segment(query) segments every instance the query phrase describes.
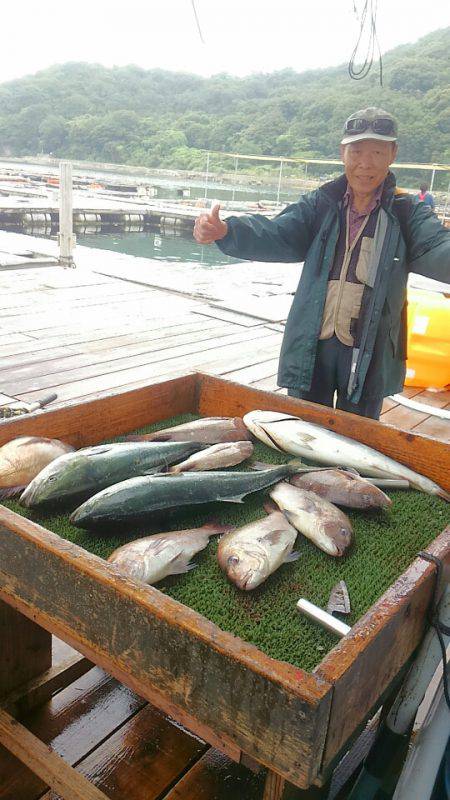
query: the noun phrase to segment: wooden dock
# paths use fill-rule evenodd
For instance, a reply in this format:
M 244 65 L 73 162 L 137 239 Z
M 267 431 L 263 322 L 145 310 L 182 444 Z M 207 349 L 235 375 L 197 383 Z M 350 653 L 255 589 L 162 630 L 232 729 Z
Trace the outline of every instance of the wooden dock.
M 78 269 L 61 269 L 54 259 L 55 243 L 41 241 L 38 265 L 26 252 L 33 240 L 4 233 L 0 239 L 0 286 L 1 329 L 0 352 L 1 371 L 0 403 L 33 402 L 54 391 L 59 395 L 52 408 L 199 370 L 277 392 L 276 372 L 286 310 L 296 275 L 291 266 L 270 280 L 271 265 L 252 273 L 252 265 L 234 265 L 216 270 L 214 297 L 202 278 L 186 265 L 175 265 L 170 275 L 167 264 L 147 262 L 147 273 L 142 272 L 141 260 L 84 248 L 77 250 Z M 262 800 L 265 774 L 254 774 L 245 764 L 235 765 L 229 758 L 177 725 L 96 666 L 83 674 L 74 672 L 74 681 L 64 688 L 56 686 L 53 698 L 30 710 L 25 705 L 18 719 L 113 800 Z M 0 800 L 57 800 L 58 795 L 48 790 L 44 777 L 34 775 L 4 749 L 0 749 Z M 383 415 L 384 422 L 450 442 L 450 423 L 385 400 Z M 441 408 L 450 408 L 450 391 L 405 390 L 405 395 Z M 74 669 L 75 652 L 55 639 L 53 670 Z M 265 299 L 257 296 L 257 285 L 264 285 Z M 338 782 L 329 794 L 329 800 L 337 796 Z M 299 793 L 298 797 L 307 800 L 315 795 Z M 232 293 L 239 287 L 240 302 Z M 182 269 L 189 270 L 183 281 Z

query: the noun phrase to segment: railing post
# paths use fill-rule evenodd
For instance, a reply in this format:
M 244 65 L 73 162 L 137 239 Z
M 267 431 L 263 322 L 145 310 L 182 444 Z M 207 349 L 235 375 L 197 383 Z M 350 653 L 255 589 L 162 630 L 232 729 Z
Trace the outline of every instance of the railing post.
M 71 267 L 75 266 L 72 253 L 75 245 L 75 237 L 73 233 L 73 210 L 72 187 L 72 166 L 70 162 L 61 160 L 60 165 L 59 209 L 59 262 L 62 266 Z

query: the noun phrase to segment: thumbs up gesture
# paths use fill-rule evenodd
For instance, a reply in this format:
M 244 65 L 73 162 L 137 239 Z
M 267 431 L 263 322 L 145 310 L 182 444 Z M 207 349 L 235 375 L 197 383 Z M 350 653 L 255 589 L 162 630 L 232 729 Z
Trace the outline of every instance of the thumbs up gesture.
M 195 240 L 201 244 L 210 244 L 225 237 L 227 233 L 228 229 L 227 223 L 221 220 L 219 214 L 220 208 L 220 204 L 216 204 L 209 213 L 201 214 L 196 220 L 193 233 Z

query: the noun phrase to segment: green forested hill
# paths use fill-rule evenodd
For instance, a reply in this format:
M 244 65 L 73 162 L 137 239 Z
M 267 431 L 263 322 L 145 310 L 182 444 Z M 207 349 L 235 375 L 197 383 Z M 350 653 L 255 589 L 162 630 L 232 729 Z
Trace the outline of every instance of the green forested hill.
M 299 73 L 289 70 L 240 78 L 224 74 L 208 78 L 159 70 L 146 70 L 133 66 L 109 69 L 99 65 L 80 63 L 69 63 L 52 67 L 35 75 L 0 85 L 0 155 L 30 155 L 44 153 L 69 158 L 116 162 L 159 167 L 195 168 L 204 163 L 204 156 L 199 150 L 231 151 L 252 154 L 336 157 L 343 119 L 358 108 L 368 105 L 380 105 L 396 114 L 400 123 L 400 161 L 450 162 L 450 27 L 428 35 L 414 44 L 399 47 L 384 56 L 384 86 L 380 88 L 376 68 L 365 80 L 356 82 L 349 78 L 346 66 Z

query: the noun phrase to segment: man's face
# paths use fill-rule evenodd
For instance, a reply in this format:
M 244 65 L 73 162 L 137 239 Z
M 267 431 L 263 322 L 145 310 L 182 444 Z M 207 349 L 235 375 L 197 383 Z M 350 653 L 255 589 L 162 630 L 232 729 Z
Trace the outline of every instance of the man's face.
M 388 172 L 390 164 L 394 161 L 397 151 L 397 143 L 372 139 L 367 139 L 341 146 L 341 156 L 344 166 L 347 179 L 350 186 L 355 194 L 367 195 L 373 193 L 384 180 Z

